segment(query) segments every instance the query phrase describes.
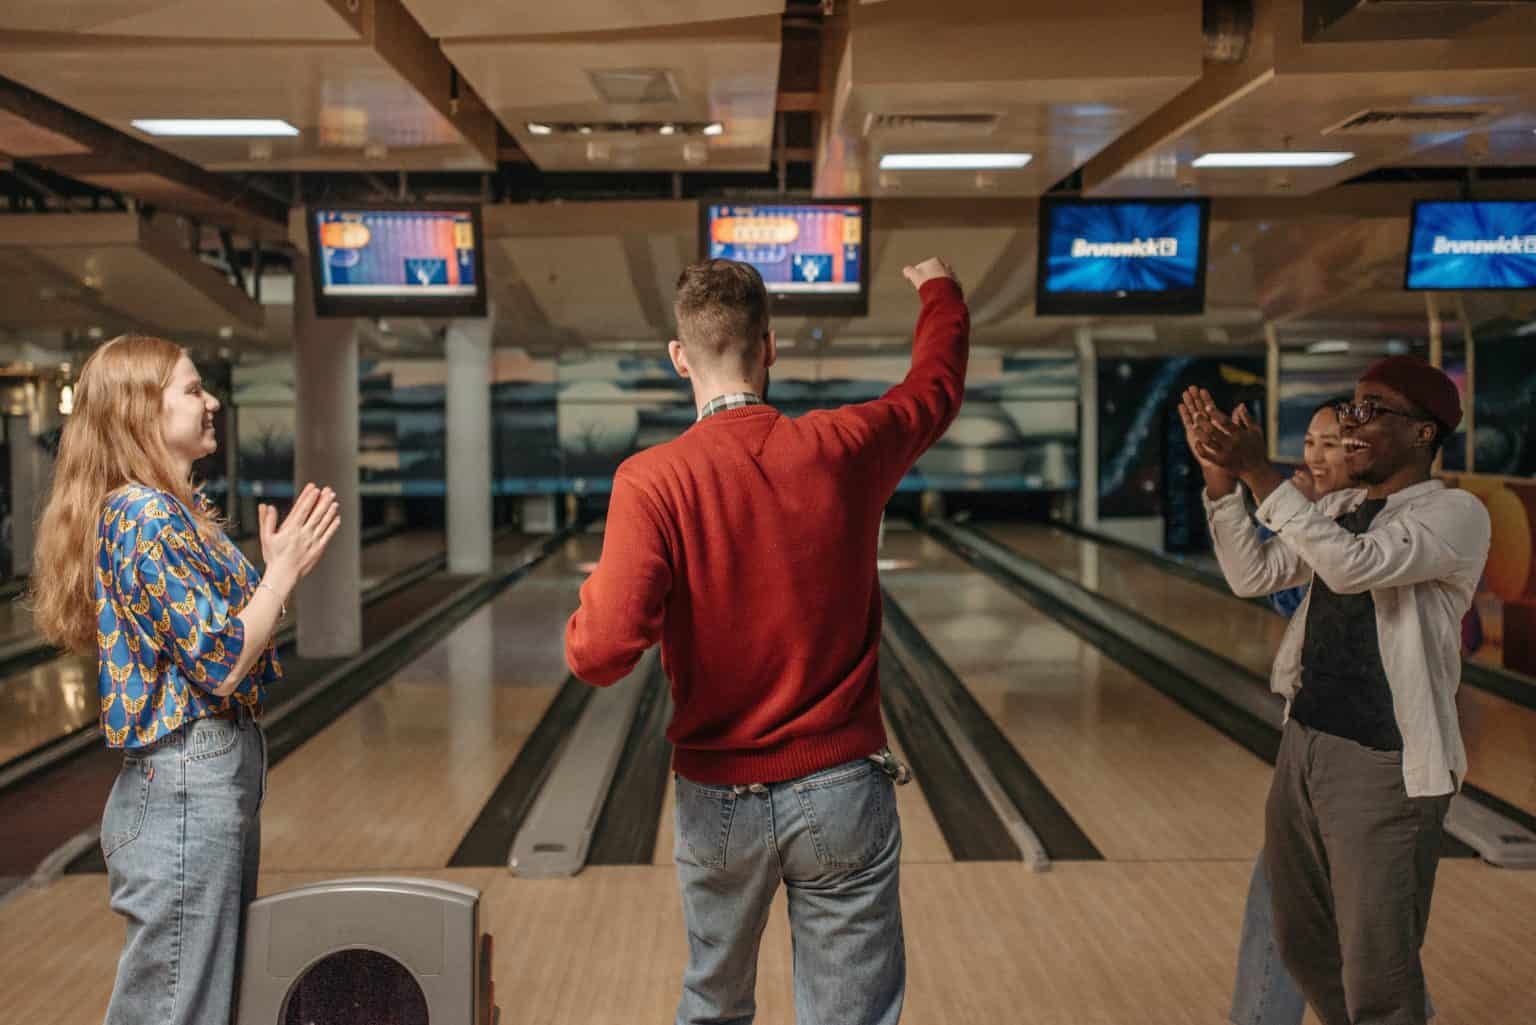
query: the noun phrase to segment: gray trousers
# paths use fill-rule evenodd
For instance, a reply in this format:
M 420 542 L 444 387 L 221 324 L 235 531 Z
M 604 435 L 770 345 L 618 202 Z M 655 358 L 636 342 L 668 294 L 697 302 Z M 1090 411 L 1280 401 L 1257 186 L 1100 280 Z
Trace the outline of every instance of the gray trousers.
M 1445 817 L 1452 795 L 1411 799 L 1405 792 L 1400 753 L 1373 750 L 1346 739 L 1318 732 L 1291 721 L 1285 726 L 1266 812 L 1265 859 L 1271 882 L 1276 939 L 1286 965 L 1324 1025 L 1425 1025 L 1426 1005 L 1420 951 L 1426 931 Z

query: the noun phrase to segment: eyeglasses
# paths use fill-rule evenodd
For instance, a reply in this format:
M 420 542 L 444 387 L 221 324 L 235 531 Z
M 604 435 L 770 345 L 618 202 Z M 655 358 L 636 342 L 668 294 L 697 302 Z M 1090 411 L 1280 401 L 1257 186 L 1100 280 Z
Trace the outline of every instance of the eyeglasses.
M 1394 409 L 1380 405 L 1371 399 L 1367 398 L 1355 403 L 1345 402 L 1337 404 L 1335 410 L 1341 422 L 1348 422 L 1358 426 L 1364 426 L 1380 415 L 1387 414 L 1400 416 L 1412 420 L 1429 420 L 1431 417 Z

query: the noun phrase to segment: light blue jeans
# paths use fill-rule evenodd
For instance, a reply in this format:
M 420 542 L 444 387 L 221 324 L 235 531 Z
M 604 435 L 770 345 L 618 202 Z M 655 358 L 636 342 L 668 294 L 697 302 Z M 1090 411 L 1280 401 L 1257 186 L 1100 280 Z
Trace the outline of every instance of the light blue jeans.
M 1283 963 L 1275 938 L 1271 889 L 1262 852 L 1255 864 L 1245 907 L 1230 1021 L 1237 1025 L 1301 1025 L 1306 1008 L 1306 999 Z M 1435 1017 L 1435 1011 L 1426 991 L 1426 1020 Z
M 749 1025 L 754 1019 L 758 953 L 771 902 L 781 880 L 786 887 L 793 948 L 797 1025 L 895 1025 L 901 1014 L 905 983 L 905 958 L 899 896 L 900 827 L 892 779 L 871 761 L 861 759 L 789 782 L 732 787 L 703 785 L 676 779 L 676 854 L 690 953 L 675 1025 Z
M 226 1025 L 231 1021 L 241 956 L 246 908 L 255 896 L 260 850 L 259 810 L 265 788 L 266 744 L 259 725 L 243 714 L 238 721 L 198 719 L 147 748 L 127 752 L 103 814 L 101 842 L 108 869 L 111 908 L 127 920 L 127 932 L 105 1021 L 107 1025 Z

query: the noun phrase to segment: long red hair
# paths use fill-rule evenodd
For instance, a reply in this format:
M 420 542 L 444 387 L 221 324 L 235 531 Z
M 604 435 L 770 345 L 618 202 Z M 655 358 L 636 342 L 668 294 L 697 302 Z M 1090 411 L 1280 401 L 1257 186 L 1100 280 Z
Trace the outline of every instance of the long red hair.
M 200 531 L 212 541 L 222 526 L 198 505 L 191 479 L 180 479 L 162 434 L 163 392 L 185 351 L 175 343 L 156 337 L 123 335 L 101 344 L 85 362 L 75 387 L 74 410 L 62 433 L 51 492 L 37 531 L 31 593 L 35 626 L 46 642 L 84 655 L 97 652 L 96 571 L 101 516 L 108 496 L 128 483 L 139 483 L 176 496 L 193 513 Z

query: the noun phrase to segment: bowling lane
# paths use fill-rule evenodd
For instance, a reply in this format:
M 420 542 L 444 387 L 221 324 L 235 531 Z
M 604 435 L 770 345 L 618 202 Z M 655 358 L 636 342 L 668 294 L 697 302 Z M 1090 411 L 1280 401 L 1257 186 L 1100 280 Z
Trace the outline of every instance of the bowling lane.
M 1267 679 L 1286 620 L 1269 610 L 1170 573 L 1149 560 L 1113 544 L 1103 544 L 1046 525 L 985 525 L 985 531 L 1017 552 L 1136 612 L 1178 635 L 1225 656 Z M 1468 751 L 1469 769 L 1467 781 L 1527 811 L 1536 814 L 1536 712 L 1483 690 L 1463 684 L 1456 694 L 1463 738 Z
M 588 533 L 574 540 L 272 770 L 263 817 L 263 869 L 274 871 L 336 871 L 439 868 L 445 866 L 568 674 L 563 655 L 563 625 L 577 606 L 580 585 L 601 551 L 602 535 Z M 898 789 L 906 861 L 945 862 L 953 859 L 918 783 Z M 670 786 L 658 830 L 656 862 L 671 863 L 673 828 Z M 324 786 L 307 786 L 305 780 L 324 780 Z
M 0 679 L 0 764 L 95 723 L 98 716 L 96 693 L 96 658 L 62 655 Z M 440 531 L 406 531 L 365 545 L 362 551 L 363 589 L 444 551 L 445 537 Z M 238 544 L 256 564 L 261 565 L 259 539 L 249 538 Z
M 1261 844 L 1263 807 L 1271 768 L 996 582 L 968 566 L 937 542 L 920 533 L 890 532 L 883 555 L 915 567 L 883 574 L 883 583 L 1031 766 L 1107 859 L 1125 861 L 1231 858 L 1252 859 Z
M 602 536 L 590 534 L 575 538 L 271 770 L 263 818 L 263 870 L 276 871 L 426 870 L 444 867 L 567 676 L 563 652 L 563 624 L 577 606 L 584 565 L 598 558 Z

